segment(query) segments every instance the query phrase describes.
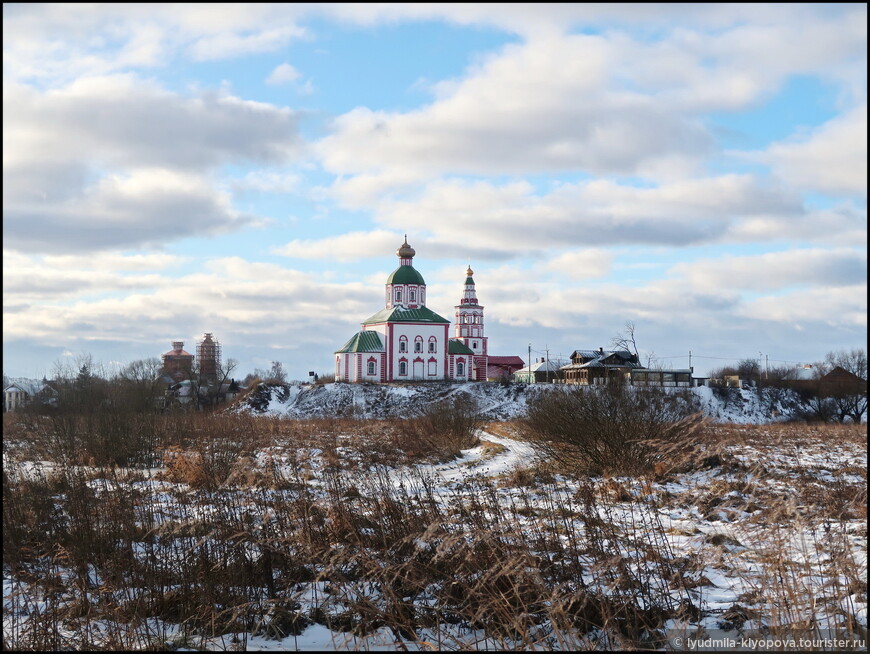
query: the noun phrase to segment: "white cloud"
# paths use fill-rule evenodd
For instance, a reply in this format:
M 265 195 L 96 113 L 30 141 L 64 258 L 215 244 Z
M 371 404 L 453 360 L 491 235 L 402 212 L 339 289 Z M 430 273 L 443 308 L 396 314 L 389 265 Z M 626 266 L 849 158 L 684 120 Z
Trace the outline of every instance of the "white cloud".
M 556 273 L 572 279 L 590 279 L 606 277 L 610 274 L 613 265 L 614 253 L 599 249 L 581 249 L 565 252 L 555 256 L 546 263 L 547 268 Z
M 771 217 L 783 219 L 780 231 L 769 234 L 770 239 L 790 236 L 788 222 L 805 214 L 799 196 L 775 187 L 765 186 L 749 175 L 724 175 L 715 178 L 693 179 L 647 187 L 628 186 L 602 180 L 560 185 L 544 195 L 537 195 L 530 183 L 516 182 L 497 186 L 489 183 L 454 180 L 438 181 L 428 184 L 419 196 L 385 201 L 375 207 L 377 220 L 383 225 L 404 231 L 428 234 L 428 245 L 453 249 L 453 256 L 500 258 L 539 256 L 554 248 L 638 244 L 677 246 L 718 242 L 731 238 L 731 231 L 745 221 Z
M 186 98 L 128 75 L 83 79 L 57 90 L 43 91 L 15 83 L 4 84 L 4 233 L 9 247 L 43 252 L 131 247 L 162 242 L 196 234 L 212 234 L 254 223 L 254 218 L 234 211 L 229 194 L 220 191 L 212 176 L 219 166 L 229 162 L 284 163 L 301 151 L 294 113 L 286 109 L 240 99 L 224 92 L 209 92 Z
M 243 190 L 249 190 L 273 193 L 292 194 L 299 192 L 302 181 L 301 175 L 297 173 L 262 170 L 248 172 L 243 178 L 232 181 L 231 185 L 234 189 Z
M 266 80 L 266 83 L 272 85 L 280 85 L 295 81 L 301 77 L 301 74 L 291 65 L 287 63 L 282 63 L 272 71 Z
M 827 249 L 807 248 L 755 255 L 727 256 L 690 263 L 683 263 L 673 266 L 670 272 L 683 278 L 693 287 L 703 290 L 713 290 L 717 289 L 763 291 L 778 290 L 796 285 L 822 286 L 830 288 L 856 285 L 867 281 L 867 252 L 846 248 Z
M 283 25 L 279 27 L 267 27 L 260 25 L 254 32 L 247 34 L 239 34 L 227 31 L 211 36 L 204 36 L 197 39 L 188 49 L 195 61 L 204 61 L 226 59 L 248 54 L 275 51 L 283 47 L 293 39 L 305 37 L 306 31 L 294 25 Z
M 798 290 L 790 293 L 771 295 L 747 301 L 737 312 L 737 316 L 768 322 L 805 325 L 821 324 L 837 328 L 850 327 L 867 329 L 867 283 L 850 286 L 827 288 L 814 288 Z
M 385 253 L 397 248 L 402 244 L 403 238 L 399 233 L 382 230 L 377 230 L 369 232 L 352 232 L 333 237 L 329 237 L 321 239 L 294 240 L 283 246 L 272 248 L 274 253 L 290 257 L 305 259 L 335 260 L 342 262 L 346 262 L 375 257 L 382 257 Z
M 863 104 L 825 123 L 807 135 L 794 137 L 787 141 L 772 144 L 765 152 L 757 154 L 753 158 L 770 164 L 776 174 L 795 186 L 829 193 L 853 195 L 866 197 L 867 189 L 867 105 Z
M 435 176 L 444 172 L 478 174 L 523 173 L 531 171 L 583 170 L 598 174 L 675 174 L 690 171 L 712 146 L 712 140 L 702 127 L 657 103 L 655 98 L 612 85 L 611 74 L 621 55 L 613 43 L 600 36 L 574 35 L 509 46 L 472 69 L 464 79 L 436 85 L 437 100 L 425 108 L 401 114 L 358 108 L 337 119 L 334 134 L 321 141 L 319 149 L 326 167 L 332 172 L 349 174 L 387 171 L 393 167 Z

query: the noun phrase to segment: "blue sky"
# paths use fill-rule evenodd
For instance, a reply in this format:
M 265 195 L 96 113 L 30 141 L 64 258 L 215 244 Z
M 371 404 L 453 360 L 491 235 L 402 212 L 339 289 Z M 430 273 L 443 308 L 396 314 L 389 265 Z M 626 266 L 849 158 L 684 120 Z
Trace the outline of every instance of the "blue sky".
M 697 375 L 744 358 L 766 358 L 773 365 L 819 361 L 828 351 L 866 346 L 866 5 L 706 5 L 518 4 L 20 5 L 4 4 L 4 374 L 39 378 L 90 353 L 109 372 L 135 359 L 161 355 L 178 339 L 191 351 L 204 332 L 214 332 L 241 375 L 279 359 L 295 378 L 331 370 L 332 355 L 383 302 L 383 284 L 405 233 L 417 252 L 415 265 L 429 283 L 428 306 L 451 320 L 469 262 L 473 268 L 493 354 L 567 356 L 573 349 L 604 347 L 632 321 L 642 357 L 662 366 L 686 367 L 690 349 Z

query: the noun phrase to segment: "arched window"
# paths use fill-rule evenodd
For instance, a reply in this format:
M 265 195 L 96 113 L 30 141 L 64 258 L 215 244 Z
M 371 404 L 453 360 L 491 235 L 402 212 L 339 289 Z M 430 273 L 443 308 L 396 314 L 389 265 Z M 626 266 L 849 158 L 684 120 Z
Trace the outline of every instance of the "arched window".
M 403 336 L 401 336 L 399 342 L 399 352 L 401 353 L 405 353 L 409 350 L 408 349 L 407 337 Z
M 434 337 L 430 337 L 428 344 L 428 352 L 431 353 L 436 353 L 437 349 L 437 342 L 435 338 Z
M 478 345 L 477 341 L 474 341 L 473 344 L 473 349 L 477 349 Z
M 376 372 L 376 363 L 372 361 L 371 361 L 369 362 L 368 363 L 367 370 L 367 374 L 370 375 L 374 375 Z
M 457 365 L 457 376 L 461 377 L 465 375 L 464 368 L 464 363 L 462 362 L 458 362 Z
M 399 375 L 406 376 L 407 374 L 407 363 L 403 361 L 399 363 Z
M 410 290 L 409 293 L 409 301 L 413 303 L 414 302 L 416 302 L 416 291 L 414 290 Z
M 396 289 L 395 292 L 396 301 L 397 303 L 401 303 L 402 299 L 402 290 L 400 289 Z
M 415 339 L 415 347 L 414 349 L 415 353 L 422 353 L 423 351 L 423 346 L 422 337 L 418 336 Z

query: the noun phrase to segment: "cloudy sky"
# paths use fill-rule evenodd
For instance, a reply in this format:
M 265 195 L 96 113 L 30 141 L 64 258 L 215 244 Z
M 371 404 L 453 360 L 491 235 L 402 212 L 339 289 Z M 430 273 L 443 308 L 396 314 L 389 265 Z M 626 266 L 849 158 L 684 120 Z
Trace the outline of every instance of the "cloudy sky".
M 468 264 L 472 265 L 493 354 L 554 357 L 579 348 L 605 347 L 632 320 L 641 355 L 669 367 L 687 367 L 690 349 L 697 375 L 743 358 L 766 357 L 770 365 L 819 361 L 827 351 L 867 345 L 867 26 L 866 5 L 372 4 L 3 5 L 3 368 L 6 375 L 40 377 L 60 363 L 88 353 L 109 368 L 165 352 L 178 339 L 191 351 L 204 332 L 213 332 L 243 374 L 281 360 L 294 379 L 332 370 L 332 355 L 383 302 L 383 287 L 405 233 L 417 253 L 414 264 L 429 284 L 429 307 L 452 320 Z

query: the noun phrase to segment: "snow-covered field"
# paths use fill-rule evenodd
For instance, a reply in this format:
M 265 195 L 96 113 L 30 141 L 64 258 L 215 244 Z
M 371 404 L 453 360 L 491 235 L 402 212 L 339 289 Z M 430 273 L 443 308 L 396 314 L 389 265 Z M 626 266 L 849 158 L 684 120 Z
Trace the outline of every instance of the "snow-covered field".
M 359 650 L 620 649 L 639 644 L 655 649 L 671 648 L 670 637 L 685 630 L 793 630 L 801 634 L 867 628 L 866 426 L 726 425 L 715 426 L 699 458 L 649 478 L 577 478 L 537 465 L 534 449 L 510 423 L 489 423 L 478 435 L 480 442 L 451 460 L 390 462 L 372 457 L 395 442 L 353 432 L 355 421 L 255 421 L 269 434 L 237 460 L 218 486 L 202 483 L 203 460 L 179 450 L 166 468 L 140 471 L 34 464 L 12 447 L 4 449 L 4 644 L 5 648 L 62 649 Z M 322 393 L 355 392 L 358 387 L 326 385 Z M 285 411 L 287 403 L 269 403 L 269 411 Z M 493 408 L 509 401 L 493 392 Z
M 487 420 L 511 420 L 525 415 L 529 400 L 548 392 L 559 392 L 567 387 L 549 384 L 453 383 L 405 384 L 349 384 L 345 383 L 311 384 L 297 382 L 275 386 L 263 385 L 261 391 L 250 396 L 241 409 L 261 415 L 301 418 L 340 416 L 374 419 L 415 415 L 422 407 L 451 397 L 464 396 L 473 399 Z M 664 389 L 671 392 L 688 395 L 714 421 L 722 423 L 761 424 L 783 421 L 796 417 L 805 407 L 794 392 L 775 389 L 715 389 L 707 387 L 697 387 L 689 389 Z

